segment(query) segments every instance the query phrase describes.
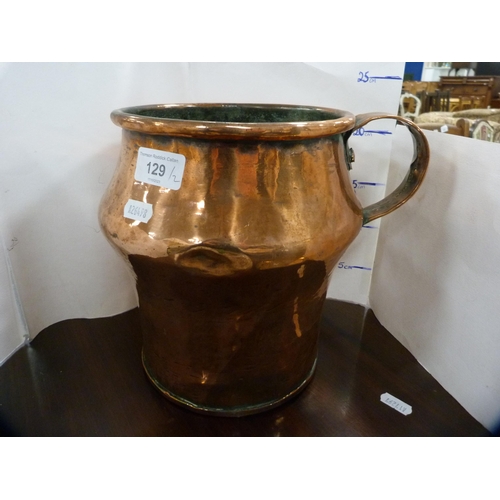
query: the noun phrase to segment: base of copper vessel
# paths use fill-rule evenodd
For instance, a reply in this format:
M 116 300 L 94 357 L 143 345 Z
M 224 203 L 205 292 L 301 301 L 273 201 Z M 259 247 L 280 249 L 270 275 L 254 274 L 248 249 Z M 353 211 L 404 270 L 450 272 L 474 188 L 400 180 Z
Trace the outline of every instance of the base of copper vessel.
M 251 415 L 272 409 L 284 403 L 294 397 L 304 389 L 312 379 L 316 368 L 316 359 L 312 368 L 305 379 L 294 389 L 279 399 L 255 405 L 247 406 L 241 406 L 230 408 L 215 408 L 202 406 L 185 399 L 171 392 L 156 380 L 148 368 L 144 356 L 142 352 L 142 361 L 143 367 L 148 378 L 155 388 L 166 398 L 176 404 L 189 409 L 195 412 L 207 415 L 230 417 L 239 417 Z

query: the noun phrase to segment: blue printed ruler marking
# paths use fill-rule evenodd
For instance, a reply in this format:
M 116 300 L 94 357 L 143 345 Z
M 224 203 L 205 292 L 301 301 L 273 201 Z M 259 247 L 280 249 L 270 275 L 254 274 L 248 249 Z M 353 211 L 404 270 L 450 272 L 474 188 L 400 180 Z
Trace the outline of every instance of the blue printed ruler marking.
M 365 266 L 349 265 L 342 261 L 343 262 L 339 262 L 337 266 L 338 269 L 343 269 L 348 270 L 355 269 L 366 270 L 370 271 L 373 269 Z
M 362 72 L 361 70 L 358 74 L 357 82 L 362 83 L 376 83 L 378 79 L 379 80 L 386 80 L 401 81 L 403 77 L 394 75 L 374 76 L 370 76 L 368 71 Z
M 387 130 L 367 130 L 362 127 L 354 131 L 353 136 L 371 136 L 372 134 L 387 135 L 392 135 L 392 132 Z
M 373 134 L 388 135 L 392 135 L 392 133 L 391 131 L 383 130 L 365 130 L 365 133 Z
M 375 79 L 379 79 L 394 80 L 402 80 L 402 77 L 398 76 L 373 76 L 369 78 Z
M 366 182 L 358 181 L 358 185 L 375 186 L 383 186 L 386 184 L 382 183 L 370 182 Z

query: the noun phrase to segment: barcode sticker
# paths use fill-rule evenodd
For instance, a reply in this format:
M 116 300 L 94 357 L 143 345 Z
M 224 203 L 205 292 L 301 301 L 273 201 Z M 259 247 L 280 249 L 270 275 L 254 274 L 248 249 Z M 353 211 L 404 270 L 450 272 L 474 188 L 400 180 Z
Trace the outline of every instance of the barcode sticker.
M 130 199 L 129 199 L 126 204 L 124 208 L 124 217 L 138 221 L 144 222 L 148 222 L 153 215 L 153 211 L 152 204 Z
M 142 182 L 176 190 L 180 188 L 184 172 L 185 162 L 185 156 L 175 153 L 148 148 L 139 147 L 135 173 L 135 179 Z
M 385 393 L 380 396 L 381 403 L 382 402 L 396 410 L 404 415 L 408 415 L 412 413 L 412 407 L 404 402 L 388 393 Z

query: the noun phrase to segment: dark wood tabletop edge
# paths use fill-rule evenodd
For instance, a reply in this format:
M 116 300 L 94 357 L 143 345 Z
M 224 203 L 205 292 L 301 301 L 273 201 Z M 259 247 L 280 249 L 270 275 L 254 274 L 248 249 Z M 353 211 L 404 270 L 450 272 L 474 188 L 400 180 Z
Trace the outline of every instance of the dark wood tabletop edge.
M 106 318 L 64 320 L 44 329 L 29 345 L 20 349 L 0 367 L 0 436 L 38 435 L 84 435 L 87 424 L 91 434 L 155 435 L 169 432 L 169 425 L 174 426 L 176 435 L 287 435 L 295 436 L 372 435 L 422 435 L 495 436 L 471 416 L 378 321 L 372 310 L 357 304 L 328 299 L 325 304 L 321 326 L 320 351 L 315 379 L 303 393 L 276 410 L 224 424 L 224 418 L 195 415 L 164 400 L 147 382 L 138 357 L 141 347 L 139 317 L 137 308 Z M 378 398 L 386 388 L 398 390 L 397 397 L 408 398 L 418 410 L 412 420 L 381 404 Z M 138 401 L 122 400 L 113 394 L 113 384 L 131 391 Z M 148 427 L 137 415 L 143 410 L 141 405 L 148 405 L 153 419 Z M 80 408 L 76 407 L 70 387 L 77 387 Z M 119 426 L 113 427 L 114 416 L 122 420 Z M 79 411 L 87 416 L 88 422 L 78 415 Z M 82 375 L 96 380 L 81 380 Z M 120 374 L 124 370 L 131 373 Z

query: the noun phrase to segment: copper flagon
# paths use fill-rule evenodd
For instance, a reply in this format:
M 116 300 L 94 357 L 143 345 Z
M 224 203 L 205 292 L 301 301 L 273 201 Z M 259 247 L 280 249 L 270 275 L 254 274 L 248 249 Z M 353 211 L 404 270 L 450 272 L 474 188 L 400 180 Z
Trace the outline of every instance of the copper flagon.
M 102 200 L 99 215 L 104 235 L 129 263 L 136 278 L 143 337 L 143 365 L 150 380 L 166 397 L 195 411 L 234 416 L 258 412 L 280 404 L 301 390 L 313 376 L 317 353 L 320 316 L 332 270 L 363 225 L 396 209 L 414 195 L 424 177 L 430 156 L 426 138 L 417 126 L 402 117 L 376 113 L 357 115 L 330 108 L 287 105 L 253 104 L 169 104 L 134 107 L 113 111 L 111 120 L 123 129 L 121 153 L 116 171 Z M 392 118 L 407 127 L 414 139 L 415 156 L 405 179 L 395 191 L 382 200 L 363 209 L 355 194 L 347 171 L 353 155 L 346 142 L 352 133 L 372 120 Z

